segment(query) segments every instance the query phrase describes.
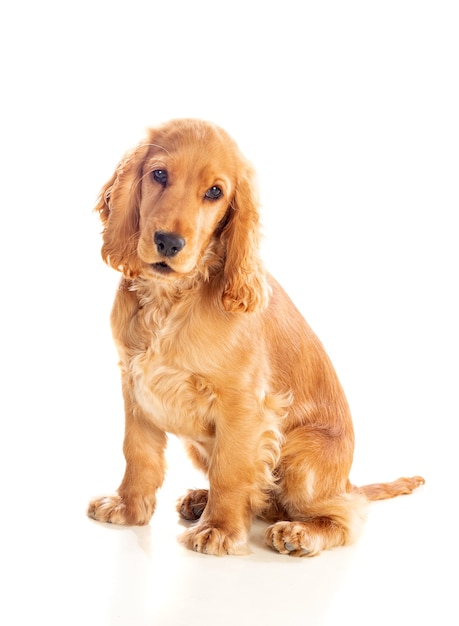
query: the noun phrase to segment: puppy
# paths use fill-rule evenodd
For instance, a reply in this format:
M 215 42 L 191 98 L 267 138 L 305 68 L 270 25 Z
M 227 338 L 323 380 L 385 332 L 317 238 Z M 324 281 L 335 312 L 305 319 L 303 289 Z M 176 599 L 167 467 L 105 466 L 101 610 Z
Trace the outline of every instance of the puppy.
M 368 501 L 408 494 L 425 481 L 421 477 L 401 478 L 396 481 L 357 488 L 348 481 L 354 446 L 353 426 L 345 395 L 323 346 L 279 284 L 265 270 L 259 256 L 259 211 L 252 169 L 232 139 L 221 128 L 203 121 L 182 119 L 149 130 L 146 138 L 123 158 L 110 180 L 103 188 L 96 208 L 103 223 L 102 259 L 122 274 L 111 316 L 112 333 L 119 353 L 125 411 L 125 474 L 117 493 L 92 500 L 87 513 L 95 520 L 124 525 L 147 525 L 155 509 L 156 493 L 164 480 L 166 432 L 181 437 L 194 464 L 209 476 L 209 490 L 190 491 L 178 502 L 178 514 L 193 523 L 181 538 L 186 546 L 199 552 L 217 555 L 247 553 L 250 524 L 255 515 L 269 522 L 265 536 L 267 545 L 282 554 L 314 556 L 326 549 L 351 543 L 358 534 Z

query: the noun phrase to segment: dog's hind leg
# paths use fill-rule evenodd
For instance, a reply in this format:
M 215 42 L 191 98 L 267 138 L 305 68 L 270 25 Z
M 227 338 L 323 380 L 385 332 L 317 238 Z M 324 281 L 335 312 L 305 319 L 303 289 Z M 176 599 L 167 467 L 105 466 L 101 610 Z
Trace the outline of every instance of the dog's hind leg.
M 296 556 L 314 556 L 323 550 L 352 543 L 358 534 L 364 520 L 367 501 L 366 497 L 350 485 L 348 478 L 352 460 L 353 444 L 352 432 L 344 437 L 339 435 L 338 429 L 328 428 L 324 426 L 302 425 L 288 432 L 285 443 L 282 448 L 280 464 L 276 471 L 278 473 L 277 490 L 278 509 L 285 513 L 285 517 L 268 527 L 265 536 L 266 544 L 281 553 Z

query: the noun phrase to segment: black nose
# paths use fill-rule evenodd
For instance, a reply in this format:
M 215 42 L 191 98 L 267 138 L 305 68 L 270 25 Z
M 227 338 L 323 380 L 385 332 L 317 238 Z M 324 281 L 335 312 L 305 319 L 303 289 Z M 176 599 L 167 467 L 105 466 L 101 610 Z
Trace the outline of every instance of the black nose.
M 154 243 L 156 244 L 157 250 L 162 256 L 167 257 L 173 257 L 184 248 L 185 244 L 185 240 L 177 234 L 171 233 L 167 233 L 159 231 L 154 234 Z

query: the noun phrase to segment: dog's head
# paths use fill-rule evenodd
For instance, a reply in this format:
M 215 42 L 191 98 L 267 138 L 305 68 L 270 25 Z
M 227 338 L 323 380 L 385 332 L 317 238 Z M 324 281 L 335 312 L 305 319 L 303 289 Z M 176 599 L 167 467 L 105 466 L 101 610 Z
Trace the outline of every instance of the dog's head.
M 104 225 L 102 255 L 105 261 L 130 279 L 138 276 L 171 284 L 190 276 L 200 276 L 204 281 L 211 274 L 221 273 L 222 304 L 228 311 L 252 311 L 266 304 L 268 290 L 259 254 L 259 214 L 253 171 L 232 139 L 219 127 L 203 121 L 185 119 L 172 121 L 157 128 L 149 129 L 147 138 L 123 158 L 112 177 L 103 188 L 96 208 Z

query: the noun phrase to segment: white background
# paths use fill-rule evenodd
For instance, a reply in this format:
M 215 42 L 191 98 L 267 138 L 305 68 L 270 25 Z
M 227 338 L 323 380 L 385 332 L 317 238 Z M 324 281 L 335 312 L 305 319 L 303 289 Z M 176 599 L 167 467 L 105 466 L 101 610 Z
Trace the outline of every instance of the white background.
M 198 624 L 458 624 L 456 514 L 458 386 L 457 280 L 458 272 L 459 59 L 457 3 L 442 1 L 240 1 L 61 2 L 43 1 L 4 4 L 0 14 L 1 78 L 1 200 L 0 257 L 2 273 L 1 326 L 1 513 L 2 624 L 162 625 Z M 117 277 L 100 259 L 100 226 L 91 211 L 99 190 L 126 149 L 142 138 L 146 127 L 179 115 L 214 120 L 229 131 L 258 170 L 263 208 L 264 256 L 269 270 L 280 280 L 326 346 L 346 390 L 354 416 L 357 444 L 352 479 L 356 485 L 421 473 L 428 482 L 412 496 L 373 505 L 359 544 L 301 561 L 280 556 L 261 547 L 262 526 L 255 524 L 251 556 L 217 559 L 188 552 L 175 541 L 180 529 L 173 502 L 185 489 L 205 482 L 193 473 L 175 441 L 171 440 L 170 469 L 153 522 L 144 529 L 118 529 L 95 524 L 84 516 L 88 498 L 116 488 L 122 476 L 123 411 L 108 318 Z

